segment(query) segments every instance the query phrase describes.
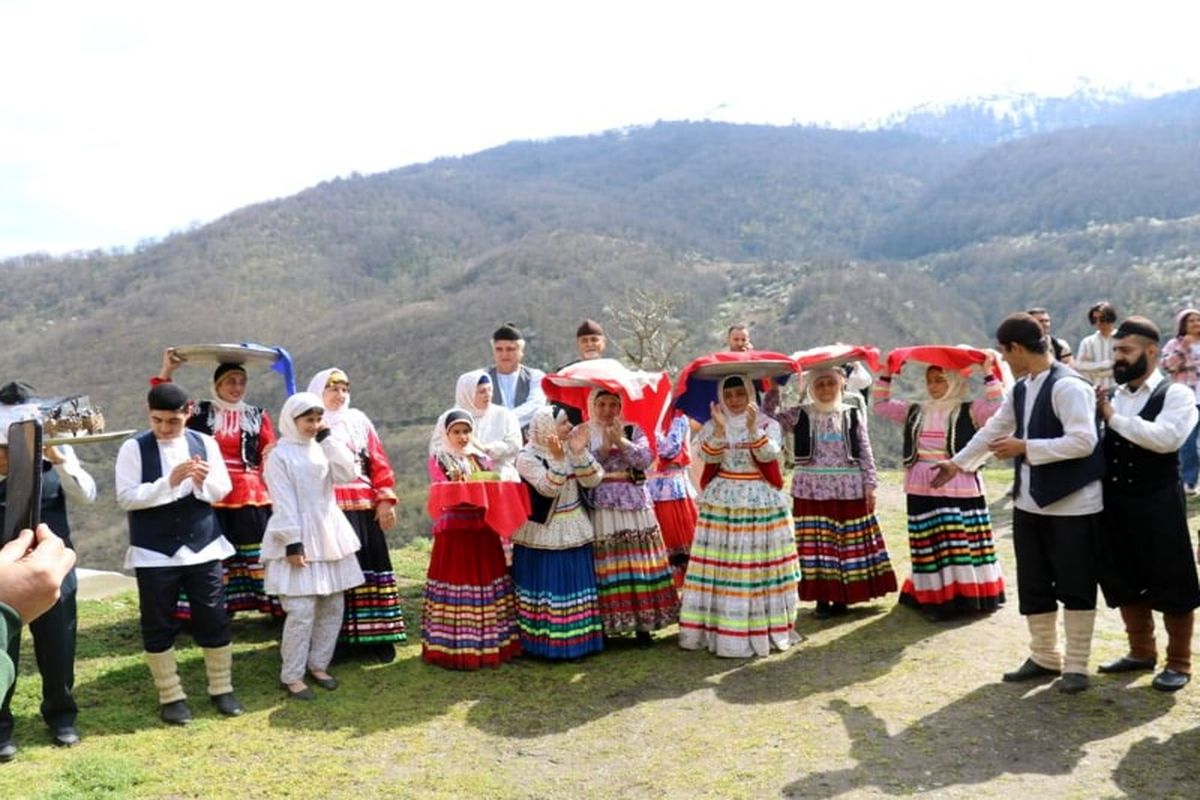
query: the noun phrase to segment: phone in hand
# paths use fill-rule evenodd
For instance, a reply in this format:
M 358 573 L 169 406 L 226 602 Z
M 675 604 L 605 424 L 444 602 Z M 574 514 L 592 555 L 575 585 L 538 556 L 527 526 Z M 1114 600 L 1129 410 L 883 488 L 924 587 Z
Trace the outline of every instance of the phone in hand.
M 3 528 L 0 532 L 0 544 L 4 544 L 16 538 L 23 529 L 36 530 L 40 520 L 42 481 L 43 436 L 41 423 L 32 418 L 11 424 L 8 430 L 8 470 L 6 480 L 6 495 L 3 512 Z

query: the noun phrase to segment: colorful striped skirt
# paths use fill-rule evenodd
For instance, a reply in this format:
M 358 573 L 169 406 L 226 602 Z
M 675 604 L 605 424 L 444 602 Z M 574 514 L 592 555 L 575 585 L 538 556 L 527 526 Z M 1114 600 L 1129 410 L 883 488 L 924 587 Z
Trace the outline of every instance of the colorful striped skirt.
M 376 521 L 373 510 L 348 510 L 344 514 L 358 534 L 361 544 L 357 557 L 364 576 L 364 584 L 346 592 L 343 622 L 339 637 L 339 647 L 370 647 L 391 649 L 395 643 L 406 641 L 405 625 L 398 590 L 385 535 Z
M 548 659 L 563 660 L 575 659 L 603 650 L 603 627 L 600 615 L 592 548 L 590 544 L 563 550 L 535 549 L 516 544 L 513 549 L 512 575 L 515 587 L 522 654 Z
M 837 500 L 814 500 L 794 498 L 795 545 L 800 559 L 801 579 L 799 594 L 800 600 L 847 604 L 862 602 L 896 591 L 897 584 L 881 529 L 873 512 L 868 511 L 865 499 Z
M 235 554 L 224 560 L 222 565 L 225 585 L 225 607 L 230 616 L 239 611 L 260 612 L 281 620 L 285 615 L 277 597 L 267 594 L 263 589 L 264 569 L 261 559 L 261 542 L 272 509 L 268 506 L 219 507 L 213 509 L 223 535 L 234 546 Z M 181 589 L 177 603 L 176 618 L 187 621 L 191 616 L 189 601 L 185 592 Z
M 449 669 L 469 670 L 498 666 L 520 654 L 515 597 L 499 535 L 484 521 L 484 509 L 475 507 L 454 507 L 445 510 L 434 525 L 433 546 L 426 580 L 421 624 L 422 660 Z
M 799 571 L 790 518 L 786 504 L 769 507 L 728 506 L 702 502 L 684 585 L 680 624 L 680 646 L 686 649 L 706 649 L 722 657 L 744 658 L 769 655 L 771 649 L 786 650 L 800 638 L 793 631 L 796 614 Z
M 904 582 L 900 602 L 922 609 L 956 611 L 983 611 L 997 609 L 1005 600 L 1004 581 L 997 558 L 988 509 L 984 497 L 957 498 L 909 494 L 907 500 L 909 540 L 913 576 Z
M 679 601 L 661 534 L 651 509 L 628 510 L 610 509 L 595 509 L 592 514 L 595 537 L 593 553 L 600 608 L 605 635 L 656 630 L 678 622 Z
M 676 587 L 681 590 L 698 519 L 698 510 L 695 500 L 688 497 L 678 499 L 658 501 L 654 501 L 654 511 L 661 533 Z

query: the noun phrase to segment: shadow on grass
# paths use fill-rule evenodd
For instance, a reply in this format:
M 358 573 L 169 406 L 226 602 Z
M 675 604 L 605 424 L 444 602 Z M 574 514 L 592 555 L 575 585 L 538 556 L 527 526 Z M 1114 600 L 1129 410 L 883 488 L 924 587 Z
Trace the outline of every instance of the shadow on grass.
M 1086 746 L 1145 724 L 1167 713 L 1175 701 L 1159 692 L 1127 689 L 1125 682 L 1102 682 L 1083 695 L 1067 696 L 1051 688 L 1030 692 L 1030 687 L 999 683 L 984 685 L 895 734 L 889 734 L 884 721 L 868 707 L 833 699 L 826 707 L 840 716 L 851 741 L 850 754 L 859 763 L 853 768 L 814 773 L 783 788 L 784 797 L 827 798 L 869 787 L 897 795 L 961 785 L 983 784 L 1005 774 L 1065 775 L 1073 771 L 1083 757 Z M 1194 753 L 1195 742 L 1179 742 L 1180 753 Z
M 962 617 L 950 622 L 930 624 L 912 610 L 895 604 L 886 610 L 876 607 L 852 608 L 850 614 L 837 620 L 843 626 L 854 624 L 866 616 L 875 617 L 827 643 L 816 645 L 806 642 L 794 647 L 784 655 L 752 663 L 726 676 L 716 688 L 717 697 L 722 701 L 739 704 L 792 702 L 816 693 L 841 690 L 849 685 L 871 681 L 889 673 L 900 661 L 908 647 L 922 640 L 970 623 L 975 617 Z M 808 634 L 811 625 L 803 616 L 798 628 L 802 634 Z M 820 629 L 829 630 L 829 622 L 824 622 Z
M 143 648 L 137 607 L 135 602 L 123 615 L 104 619 L 95 623 L 84 622 L 82 618 L 76 648 L 76 660 L 134 655 L 141 655 Z M 273 619 L 263 614 L 251 613 L 240 613 L 233 618 L 232 624 L 234 645 L 245 643 L 252 644 L 277 643 L 281 634 L 283 621 Z M 177 638 L 177 647 L 187 646 L 192 640 L 189 626 L 185 621 Z
M 1131 797 L 1190 797 L 1200 782 L 1200 764 L 1196 757 L 1200 750 L 1200 727 L 1172 735 L 1164 741 L 1154 737 L 1147 737 L 1132 745 L 1113 772 L 1113 782 Z

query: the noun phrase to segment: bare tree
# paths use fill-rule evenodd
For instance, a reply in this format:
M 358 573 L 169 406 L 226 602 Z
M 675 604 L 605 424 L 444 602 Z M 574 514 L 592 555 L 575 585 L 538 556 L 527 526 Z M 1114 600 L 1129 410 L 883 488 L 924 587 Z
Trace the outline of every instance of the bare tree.
M 677 301 L 666 293 L 634 289 L 626 290 L 623 303 L 618 306 L 606 306 L 603 311 L 614 320 L 620 333 L 619 342 L 626 362 L 635 368 L 650 370 L 669 370 L 673 368 L 672 358 L 679 347 L 688 337 L 681 322 L 675 315 Z

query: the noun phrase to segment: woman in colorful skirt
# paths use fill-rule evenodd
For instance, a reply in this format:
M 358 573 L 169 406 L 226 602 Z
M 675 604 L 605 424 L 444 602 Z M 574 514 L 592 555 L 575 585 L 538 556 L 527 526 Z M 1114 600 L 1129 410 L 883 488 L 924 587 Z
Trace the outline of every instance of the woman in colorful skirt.
M 781 453 L 780 428 L 751 402 L 749 379 L 739 376 L 723 377 L 718 388 L 719 403 L 700 433 L 700 453 L 705 465 L 703 487 L 699 497 L 699 517 L 683 587 L 679 643 L 684 649 L 706 649 L 721 657 L 744 658 L 769 655 L 771 649 L 786 650 L 800 638 L 794 632 L 797 605 L 798 561 L 778 460 Z
M 645 472 L 653 458 L 647 437 L 638 425 L 625 425 L 621 418 L 622 400 L 618 395 L 598 389 L 590 396 L 589 448 L 604 472 L 601 484 L 591 491 L 592 522 L 595 532 L 594 559 L 605 636 L 634 632 L 640 646 L 652 645 L 651 633 L 678 621 L 679 603 L 662 537 L 645 482 Z
M 213 505 L 223 535 L 234 546 L 235 554 L 224 561 L 226 611 L 231 614 L 240 611 L 256 611 L 281 618 L 284 612 L 277 598 L 264 591 L 264 568 L 261 559 L 261 549 L 265 529 L 272 512 L 270 499 L 263 475 L 263 461 L 277 439 L 269 413 L 265 409 L 245 403 L 248 381 L 247 372 L 242 364 L 222 363 L 214 371 L 211 398 L 197 403 L 186 426 L 213 437 L 219 445 L 233 488 L 223 500 Z M 159 374 L 151 380 L 152 384 L 171 382 L 175 371 L 186 362 L 174 353 L 174 348 L 166 348 Z M 181 593 L 177 615 L 183 619 L 191 618 L 187 597 Z
M 690 451 L 690 421 L 686 415 L 676 411 L 666 432 L 657 435 L 658 453 L 654 468 L 647 476 L 647 483 L 677 589 L 682 587 L 698 517 L 695 489 L 689 476 L 689 466 L 692 462 Z
M 942 487 L 933 488 L 934 463 L 954 456 L 1001 406 L 1003 386 L 991 373 L 994 356 L 989 354 L 984 364 L 985 395 L 972 402 L 967 399 L 968 379 L 956 370 L 930 365 L 925 370 L 926 401 L 910 403 L 891 398 L 891 375 L 883 373 L 874 390 L 874 409 L 881 417 L 904 426 L 904 463 L 912 576 L 902 584 L 900 602 L 922 612 L 931 621 L 944 621 L 963 611 L 989 611 L 998 608 L 1005 600 L 1004 583 L 997 557 L 988 508 L 980 475 L 962 471 Z
M 580 498 L 580 490 L 593 488 L 601 482 L 602 471 L 587 448 L 588 432 L 583 426 L 573 430 L 566 412 L 558 407 L 546 406 L 535 411 L 528 430 L 530 440 L 517 457 L 516 466 L 529 492 L 532 512 L 524 525 L 513 535 L 513 576 L 517 598 L 517 615 L 523 654 L 553 660 L 575 660 L 603 650 L 603 633 L 592 548 L 593 527 Z
M 876 468 L 866 426 L 857 409 L 842 400 L 846 374 L 838 367 L 812 369 L 804 373 L 807 396 L 805 402 L 779 416 L 792 428 L 795 464 L 792 486 L 795 537 L 802 577 L 798 593 L 802 601 L 816 601 L 814 616 L 824 618 L 845 614 L 850 604 L 861 603 L 897 590 L 897 584 L 881 529 L 875 516 Z
M 395 644 L 406 640 L 402 610 L 385 534 L 396 523 L 394 473 L 375 428 L 366 415 L 350 406 L 350 380 L 340 369 L 332 368 L 317 373 L 309 383 L 308 391 L 322 397 L 326 411 L 324 418 L 334 438 L 350 449 L 355 458 L 356 474 L 354 481 L 335 485 L 336 500 L 363 543 L 357 554 L 365 583 L 345 594 L 345 615 L 339 639 L 339 650 L 348 655 L 356 650 L 369 653 L 384 664 L 395 659 Z
M 444 508 L 433 527 L 433 546 L 426 579 L 421 627 L 423 661 L 446 668 L 468 670 L 498 666 L 520 654 L 514 593 L 499 535 L 485 520 L 486 508 L 469 504 L 457 504 Z M 434 427 L 440 441 L 429 459 L 429 475 L 434 483 L 495 479 L 492 462 L 472 444 L 474 417 L 468 410 L 455 408 L 443 413 Z

